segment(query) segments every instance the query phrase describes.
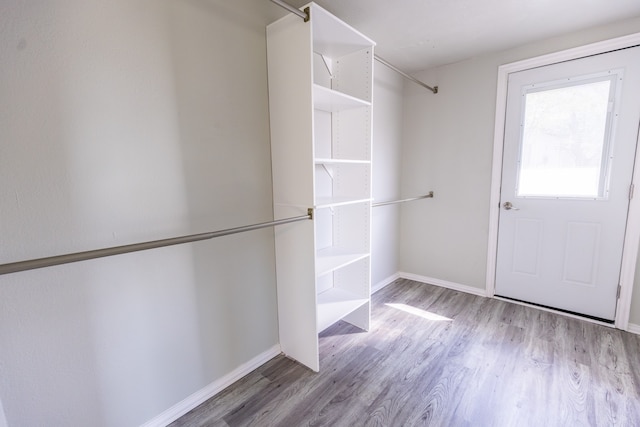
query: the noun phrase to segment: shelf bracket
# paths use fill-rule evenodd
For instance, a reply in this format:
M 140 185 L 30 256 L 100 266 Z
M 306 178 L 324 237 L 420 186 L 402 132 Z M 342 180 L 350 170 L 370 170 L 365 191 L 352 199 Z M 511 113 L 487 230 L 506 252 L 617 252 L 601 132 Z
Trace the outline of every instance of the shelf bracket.
M 325 55 L 321 54 L 318 55 L 320 55 L 327 70 L 331 79 L 333 79 L 334 78 L 331 67 L 330 66 Z
M 331 179 L 333 181 L 334 179 L 333 174 L 325 164 L 322 164 L 323 169 L 324 169 L 327 174 Z

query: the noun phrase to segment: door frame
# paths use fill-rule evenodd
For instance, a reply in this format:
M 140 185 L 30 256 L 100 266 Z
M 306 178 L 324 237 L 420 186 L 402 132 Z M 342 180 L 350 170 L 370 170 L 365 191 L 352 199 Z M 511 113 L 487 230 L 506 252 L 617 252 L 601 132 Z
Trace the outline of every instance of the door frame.
M 608 52 L 618 49 L 640 45 L 640 32 L 630 35 L 603 41 L 507 64 L 499 66 L 498 71 L 492 171 L 490 202 L 486 284 L 487 296 L 495 297 L 495 284 L 498 238 L 498 225 L 500 210 L 500 193 L 502 174 L 502 165 L 504 141 L 504 131 L 506 116 L 507 86 L 509 74 L 533 68 Z M 615 322 L 615 328 L 628 331 L 633 288 L 634 284 L 636 263 L 639 248 L 640 234 L 640 187 L 635 183 L 640 177 L 640 143 L 637 143 L 632 181 L 633 186 L 638 188 L 630 201 L 623 247 L 620 281 L 621 290 L 616 309 Z

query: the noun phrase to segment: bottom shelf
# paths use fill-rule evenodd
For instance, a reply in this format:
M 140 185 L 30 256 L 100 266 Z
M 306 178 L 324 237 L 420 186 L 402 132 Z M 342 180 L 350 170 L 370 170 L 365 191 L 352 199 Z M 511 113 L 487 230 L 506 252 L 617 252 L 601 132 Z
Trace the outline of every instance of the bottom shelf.
M 369 299 L 361 297 L 343 289 L 337 288 L 332 288 L 319 294 L 317 301 L 318 305 L 317 318 L 318 333 L 322 331 L 347 315 L 369 302 Z

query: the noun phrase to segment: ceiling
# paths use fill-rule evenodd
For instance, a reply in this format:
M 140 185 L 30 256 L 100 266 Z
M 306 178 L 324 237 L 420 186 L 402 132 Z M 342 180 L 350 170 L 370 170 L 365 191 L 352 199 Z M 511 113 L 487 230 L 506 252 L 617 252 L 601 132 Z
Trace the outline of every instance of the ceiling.
M 640 16 L 640 0 L 394 0 L 316 0 L 318 4 L 377 42 L 376 53 L 383 58 L 407 72 L 414 72 L 436 66 L 455 62 L 490 52 L 502 50 L 580 30 Z M 293 6 L 300 7 L 307 4 L 309 0 L 285 0 Z

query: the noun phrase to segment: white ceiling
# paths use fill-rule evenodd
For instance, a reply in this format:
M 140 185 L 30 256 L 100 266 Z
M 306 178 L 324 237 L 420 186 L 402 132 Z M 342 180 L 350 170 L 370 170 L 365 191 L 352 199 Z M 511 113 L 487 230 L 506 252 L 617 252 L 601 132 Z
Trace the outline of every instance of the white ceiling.
M 640 16 L 640 0 L 394 0 L 316 0 L 318 4 L 377 42 L 376 53 L 408 73 L 462 60 L 492 51 L 497 51 L 587 28 Z M 299 7 L 307 4 L 309 0 L 287 0 L 292 6 Z

